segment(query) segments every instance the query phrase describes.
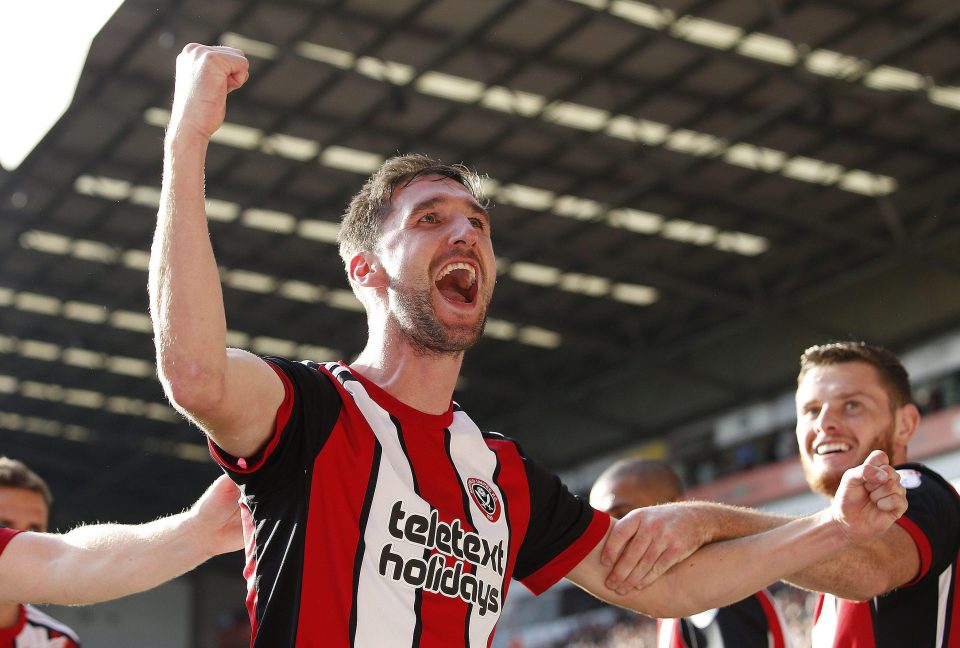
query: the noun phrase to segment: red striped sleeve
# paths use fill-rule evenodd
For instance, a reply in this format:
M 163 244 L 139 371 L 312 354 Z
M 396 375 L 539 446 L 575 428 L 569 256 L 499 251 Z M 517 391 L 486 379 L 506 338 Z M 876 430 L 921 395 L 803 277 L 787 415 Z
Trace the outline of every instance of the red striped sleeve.
M 1 555 L 8 544 L 9 544 L 10 540 L 18 534 L 22 532 L 21 531 L 4 527 L 0 527 L 0 553 Z
M 594 510 L 592 520 L 584 533 L 573 543 L 551 561 L 523 580 L 524 585 L 537 596 L 556 583 L 578 565 L 604 537 L 610 525 L 610 518 L 607 514 Z
M 269 365 L 282 380 L 285 392 L 284 398 L 276 414 L 274 430 L 264 447 L 250 458 L 235 458 L 222 450 L 208 437 L 208 445 L 211 455 L 217 463 L 232 472 L 244 474 L 252 473 L 259 469 L 269 457 L 278 444 L 283 430 L 290 418 L 294 402 L 294 392 L 291 380 L 281 369 L 271 362 L 267 361 Z
M 902 586 L 903 587 L 914 585 L 927 574 L 932 562 L 932 549 L 929 540 L 925 534 L 914 521 L 902 515 L 895 523 L 907 531 L 913 540 L 917 548 L 920 559 L 920 568 L 915 578 Z

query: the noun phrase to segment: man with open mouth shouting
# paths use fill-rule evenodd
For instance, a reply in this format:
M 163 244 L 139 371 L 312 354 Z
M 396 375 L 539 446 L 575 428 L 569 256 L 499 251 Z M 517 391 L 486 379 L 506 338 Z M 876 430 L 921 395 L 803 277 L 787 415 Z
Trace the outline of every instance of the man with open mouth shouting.
M 250 613 L 255 646 L 488 647 L 512 577 L 539 593 L 564 576 L 610 602 L 660 617 L 688 614 L 743 598 L 771 581 L 886 530 L 905 510 L 904 489 L 880 452 L 846 474 L 833 507 L 749 538 L 698 546 L 718 539 L 685 528 L 693 546 L 682 553 L 641 510 L 615 522 L 568 492 L 558 479 L 527 459 L 513 440 L 481 431 L 451 399 L 465 353 L 481 336 L 496 277 L 490 219 L 474 172 L 414 154 L 388 159 L 353 199 L 343 219 L 338 243 L 349 282 L 367 314 L 368 338 L 365 348 L 353 362 L 298 362 L 226 348 L 226 316 L 204 211 L 204 166 L 209 139 L 224 120 L 227 94 L 247 81 L 248 63 L 240 50 L 191 44 L 178 57 L 174 101 L 166 141 L 163 189 L 150 266 L 151 306 L 161 381 L 172 403 L 208 434 L 213 455 L 242 489 L 247 545 Z

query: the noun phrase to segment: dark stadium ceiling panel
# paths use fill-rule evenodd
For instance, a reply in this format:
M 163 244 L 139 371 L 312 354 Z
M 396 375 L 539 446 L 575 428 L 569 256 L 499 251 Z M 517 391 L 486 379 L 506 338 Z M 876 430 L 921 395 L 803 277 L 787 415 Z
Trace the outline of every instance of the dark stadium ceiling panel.
M 249 84 L 230 96 L 227 120 L 210 149 L 207 180 L 211 234 L 222 270 L 231 344 L 296 357 L 350 357 L 365 341 L 364 318 L 346 284 L 333 242 L 340 213 L 367 173 L 391 153 L 417 151 L 472 164 L 488 175 L 500 276 L 486 336 L 467 357 L 457 397 L 482 426 L 513 435 L 548 466 L 559 469 L 604 452 L 656 438 L 705 416 L 782 391 L 791 381 L 798 352 L 809 343 L 854 335 L 900 349 L 960 324 L 960 8 L 954 0 L 857 1 L 418 0 L 151 2 L 128 0 L 95 39 L 72 107 L 18 169 L 0 172 L 0 451 L 23 457 L 54 482 L 54 489 L 77 515 L 144 518 L 188 503 L 215 472 L 198 434 L 166 404 L 155 376 L 144 273 L 159 193 L 163 133 L 171 98 L 175 56 L 186 42 L 221 43 L 243 48 L 253 64 Z

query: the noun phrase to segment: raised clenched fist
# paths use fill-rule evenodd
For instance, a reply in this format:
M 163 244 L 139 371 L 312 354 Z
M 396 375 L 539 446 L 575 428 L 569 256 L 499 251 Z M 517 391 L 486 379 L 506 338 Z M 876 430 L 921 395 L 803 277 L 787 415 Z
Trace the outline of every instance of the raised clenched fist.
M 831 506 L 834 519 L 852 542 L 860 542 L 871 539 L 886 531 L 907 509 L 906 489 L 900 484 L 900 476 L 893 467 L 889 465 L 887 455 L 882 451 L 874 450 L 862 464 L 845 472 Z
M 249 63 L 241 50 L 222 46 L 209 46 L 192 43 L 185 46 L 177 58 L 174 98 L 169 131 L 177 136 L 197 136 L 208 139 L 222 125 L 225 115 L 227 94 L 243 85 L 249 77 Z

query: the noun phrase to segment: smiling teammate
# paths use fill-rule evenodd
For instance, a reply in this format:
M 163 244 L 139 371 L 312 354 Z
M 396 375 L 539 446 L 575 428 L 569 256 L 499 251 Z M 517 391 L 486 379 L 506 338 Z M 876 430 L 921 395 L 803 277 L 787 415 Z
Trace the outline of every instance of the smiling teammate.
M 880 452 L 849 473 L 833 508 L 749 538 L 711 544 L 690 555 L 670 552 L 641 525 L 641 511 L 615 523 L 568 492 L 558 479 L 529 460 L 512 440 L 482 432 L 451 399 L 465 352 L 481 336 L 496 277 L 489 217 L 472 171 L 413 154 L 390 159 L 370 178 L 348 207 L 340 232 L 340 253 L 352 288 L 367 312 L 368 341 L 354 362 L 294 362 L 226 348 L 226 315 L 204 210 L 204 162 L 210 138 L 224 120 L 227 94 L 247 81 L 248 63 L 239 50 L 190 44 L 178 56 L 175 95 L 166 140 L 162 196 L 150 265 L 151 308 L 161 381 L 172 402 L 208 434 L 214 456 L 242 487 L 247 513 L 249 608 L 256 646 L 488 647 L 512 577 L 539 593 L 564 576 L 610 602 L 659 616 L 681 615 L 741 598 L 786 573 L 885 530 L 902 512 L 906 502 L 896 476 Z M 686 561 L 654 581 L 672 562 L 688 556 Z M 750 568 L 735 566 L 750 556 Z
M 836 495 L 843 472 L 873 450 L 883 450 L 899 470 L 910 507 L 898 522 L 877 539 L 838 556 L 797 579 L 798 584 L 824 592 L 817 609 L 813 634 L 813 646 L 836 648 L 855 646 L 899 647 L 906 646 L 952 646 L 960 643 L 960 601 L 957 597 L 958 552 L 960 548 L 960 498 L 946 479 L 922 464 L 907 463 L 908 445 L 917 429 L 921 415 L 913 403 L 908 374 L 896 357 L 886 349 L 855 342 L 843 342 L 811 347 L 802 356 L 796 399 L 798 417 L 797 432 L 801 460 L 810 489 L 832 498 Z
M 796 394 L 797 434 L 801 462 L 810 489 L 835 500 L 841 496 L 844 472 L 875 452 L 883 451 L 898 469 L 910 508 L 885 533 L 797 572 L 784 579 L 803 588 L 823 593 L 818 604 L 812 636 L 813 648 L 901 648 L 905 646 L 942 647 L 960 645 L 960 601 L 957 574 L 960 545 L 960 499 L 951 485 L 941 476 L 923 464 L 907 463 L 908 445 L 919 425 L 920 415 L 912 400 L 908 374 L 897 358 L 885 348 L 849 341 L 811 347 L 803 353 Z M 709 534 L 737 535 L 754 533 L 784 523 L 792 518 L 715 504 L 693 503 L 689 508 L 672 510 L 674 524 L 697 525 Z

